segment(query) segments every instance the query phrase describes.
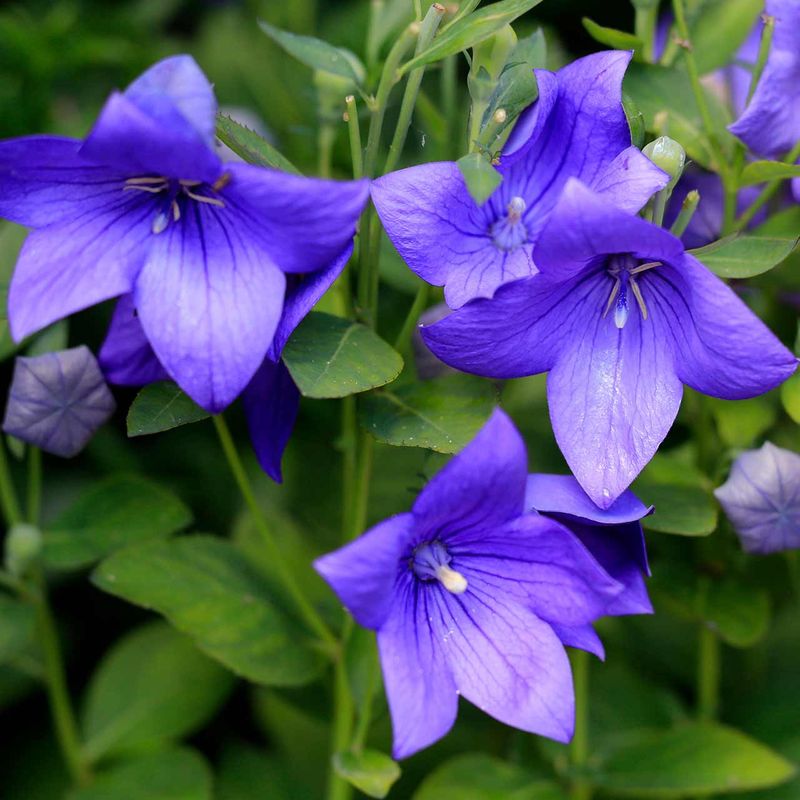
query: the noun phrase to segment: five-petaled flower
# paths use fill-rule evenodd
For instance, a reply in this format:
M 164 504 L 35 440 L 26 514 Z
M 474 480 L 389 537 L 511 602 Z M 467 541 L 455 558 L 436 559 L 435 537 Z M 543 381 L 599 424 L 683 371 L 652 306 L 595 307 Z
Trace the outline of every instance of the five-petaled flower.
M 240 163 L 223 164 L 214 150 L 215 98 L 210 84 L 190 56 L 176 56 L 155 64 L 123 92 L 112 94 L 85 141 L 53 136 L 34 136 L 0 142 L 0 215 L 34 229 L 21 251 L 9 291 L 9 318 L 13 336 L 19 340 L 55 320 L 109 298 L 130 294 L 144 333 L 167 373 L 201 406 L 213 413 L 222 410 L 248 385 L 270 350 L 282 316 L 288 276 L 328 269 L 351 245 L 357 219 L 369 192 L 366 184 L 311 179 Z
M 683 383 L 704 394 L 729 399 L 749 398 L 774 388 L 796 371 L 797 360 L 726 284 L 683 249 L 681 242 L 667 231 L 611 205 L 576 179 L 569 180 L 533 254 L 541 274 L 502 286 L 492 300 L 477 300 L 421 332 L 427 344 L 442 361 L 464 371 L 496 378 L 509 378 L 549 372 L 547 387 L 550 415 L 556 439 L 573 473 L 594 502 L 607 509 L 650 460 L 673 423 L 681 401 Z
M 728 481 L 715 490 L 715 494 L 739 536 L 744 549 L 751 553 L 769 553 L 800 547 L 800 455 L 767 442 L 759 449 L 744 452 L 735 459 Z
M 613 50 L 584 57 L 555 73 L 536 69 L 539 98 L 521 115 L 505 148 L 498 169 L 504 181 L 483 205 L 477 205 L 468 191 L 458 166 L 452 162 L 424 164 L 386 175 L 372 184 L 371 195 L 388 235 L 410 268 L 428 283 L 444 286 L 446 303 L 453 309 L 476 297 L 490 297 L 501 284 L 537 273 L 534 245 L 568 178 L 578 177 L 601 193 L 607 202 L 630 211 L 638 211 L 655 191 L 664 187 L 670 178 L 631 145 L 631 136 L 621 100 L 621 81 L 632 54 Z
M 650 609 L 640 572 L 646 565 L 638 519 L 650 512 L 628 493 L 612 510 L 599 511 L 568 476 L 528 476 L 525 445 L 509 418 L 498 409 L 473 441 L 428 482 L 410 511 L 385 520 L 345 547 L 315 561 L 315 566 L 360 625 L 375 629 L 393 725 L 395 758 L 406 757 L 443 737 L 455 722 L 459 694 L 504 723 L 564 742 L 573 732 L 574 696 L 565 643 L 603 655 L 591 623 L 604 614 L 647 613 Z

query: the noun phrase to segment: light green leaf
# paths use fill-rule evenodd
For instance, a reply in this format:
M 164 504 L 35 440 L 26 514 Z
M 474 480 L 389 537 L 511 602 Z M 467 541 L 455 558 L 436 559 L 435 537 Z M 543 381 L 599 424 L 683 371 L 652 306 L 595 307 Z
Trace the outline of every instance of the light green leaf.
M 481 205 L 486 201 L 502 182 L 502 176 L 489 162 L 485 156 L 479 153 L 471 153 L 458 159 L 457 163 L 471 195 L 477 204 Z
M 355 54 L 343 48 L 336 47 L 322 40 L 310 36 L 300 35 L 278 29 L 263 20 L 259 20 L 259 25 L 263 32 L 284 50 L 302 63 L 312 68 L 350 79 L 358 86 L 363 82 L 365 71 Z
M 218 114 L 216 120 L 216 135 L 218 139 L 246 162 L 250 164 L 278 169 L 293 174 L 300 174 L 299 170 L 275 148 L 267 141 L 254 131 L 235 121 L 225 114 Z
M 30 357 L 65 349 L 68 343 L 69 325 L 68 320 L 61 320 L 44 329 L 33 337 L 24 354 Z
M 11 278 L 18 255 L 28 231 L 24 227 L 0 220 L 0 359 L 4 359 L 15 353 L 19 346 L 11 337 L 8 323 L 7 306 L 7 296 Z
M 768 398 L 759 397 L 751 399 L 732 401 L 709 398 L 707 401 L 716 422 L 718 434 L 723 442 L 731 447 L 744 448 L 754 444 L 757 439 L 770 428 L 775 421 L 777 414 L 776 406 Z
M 496 402 L 496 392 L 490 382 L 464 375 L 453 375 L 434 380 L 408 383 L 375 392 L 364 400 L 362 424 L 377 440 L 396 446 L 424 447 L 443 453 L 456 453 L 468 444 L 488 418 Z
M 388 756 L 380 752 L 372 750 L 365 750 L 358 753 L 348 752 L 335 754 L 333 761 L 334 767 L 338 775 L 346 780 L 369 797 L 378 798 L 386 797 L 393 784 L 400 778 L 401 770 L 397 763 Z
M 643 47 L 643 43 L 640 38 L 630 33 L 612 28 L 599 25 L 588 17 L 583 17 L 582 22 L 583 26 L 592 38 L 596 41 L 600 43 L 616 49 L 627 50 L 641 51 Z
M 158 484 L 139 477 L 122 475 L 113 477 L 94 485 L 44 530 L 44 560 L 48 567 L 60 569 L 76 569 L 86 566 L 118 549 L 141 541 L 168 536 L 186 527 L 192 520 L 191 512 L 176 496 Z
M 742 733 L 722 725 L 707 723 L 682 724 L 673 729 L 637 738 L 634 742 L 617 750 L 590 777 L 594 785 L 617 795 L 642 800 L 649 798 L 685 798 L 720 794 L 774 786 L 788 780 L 795 772 L 793 765 L 775 752 Z
M 403 359 L 396 351 L 367 326 L 322 312 L 311 312 L 293 333 L 283 352 L 283 359 L 302 395 L 314 398 L 338 398 L 365 391 L 393 381 L 403 368 Z
M 497 85 L 491 96 L 481 124 L 482 131 L 491 121 L 497 111 L 502 110 L 505 114 L 505 121 L 494 129 L 494 141 L 502 134 L 517 118 L 522 111 L 535 101 L 538 96 L 538 87 L 532 66 L 525 62 L 517 62 L 506 65 L 501 74 Z M 493 142 L 490 142 L 486 144 L 491 149 Z
M 689 251 L 714 273 L 726 279 L 737 279 L 753 277 L 768 271 L 778 265 L 792 252 L 798 241 L 797 237 L 791 238 L 772 238 L 749 235 L 727 237 L 704 247 Z
M 4 594 L 0 594 L 0 664 L 7 663 L 22 653 L 32 641 L 35 621 L 34 611 L 32 605 L 10 597 Z
M 180 748 L 146 756 L 129 761 L 123 761 L 107 771 L 99 773 L 89 786 L 74 791 L 68 795 L 68 800 L 212 800 L 212 775 L 204 760 L 192 750 Z
M 436 769 L 426 777 L 413 796 L 413 800 L 496 800 L 566 800 L 566 796 L 558 785 L 549 781 L 543 781 L 522 767 L 482 753 L 466 753 L 450 759 Z
M 467 49 L 483 41 L 514 20 L 537 5 L 542 0 L 502 0 L 502 1 L 485 6 L 444 28 L 428 48 L 404 64 L 399 73 L 403 74 L 417 67 L 437 61 Z
M 136 604 L 160 612 L 179 630 L 189 635 L 201 649 L 237 674 L 257 683 L 286 686 L 301 685 L 316 677 L 322 665 L 321 656 L 311 648 L 293 623 L 274 604 L 258 574 L 241 553 L 230 542 L 209 536 L 192 536 L 169 541 L 151 543 L 120 551 L 101 563 L 92 576 L 93 582 L 103 590 Z
M 651 482 L 645 477 L 636 482 L 634 491 L 644 502 L 655 506 L 655 513 L 643 519 L 642 523 L 646 529 L 660 532 L 686 536 L 707 536 L 716 529 L 718 513 L 716 505 L 710 493 L 698 486 L 688 486 L 673 484 Z
M 537 28 L 534 32 L 527 36 L 518 40 L 509 58 L 509 64 L 525 62 L 532 68 L 545 68 L 547 65 L 547 45 L 545 36 L 541 28 Z
M 786 381 L 782 384 L 780 392 L 781 399 L 784 409 L 794 422 L 800 424 L 800 372 L 793 375 Z
M 89 684 L 83 717 L 84 751 L 92 761 L 109 756 L 159 748 L 166 742 L 179 739 L 202 726 L 215 713 L 234 683 L 231 674 L 203 654 L 187 638 L 160 621 L 134 630 L 118 641 L 104 657 Z
M 765 160 L 752 162 L 746 165 L 741 174 L 740 179 L 740 185 L 745 186 L 762 183 L 768 181 L 779 179 L 800 177 L 800 165 Z
M 209 413 L 195 404 L 177 385 L 169 381 L 161 381 L 144 386 L 139 392 L 130 407 L 127 417 L 127 432 L 129 437 L 153 434 L 209 418 Z
M 699 6 L 699 12 L 690 22 L 690 39 L 695 60 L 700 74 L 706 74 L 729 64 L 754 26 L 764 6 L 763 0 L 706 0 Z

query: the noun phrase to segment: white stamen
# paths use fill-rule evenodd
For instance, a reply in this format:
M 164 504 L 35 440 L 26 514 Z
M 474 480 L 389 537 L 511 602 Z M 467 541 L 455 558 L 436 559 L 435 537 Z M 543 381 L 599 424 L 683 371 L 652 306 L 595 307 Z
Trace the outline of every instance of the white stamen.
M 155 194 L 159 194 L 167 188 L 166 185 L 160 186 L 129 185 L 126 185 L 123 190 L 124 191 L 134 190 L 147 192 Z
M 526 208 L 526 202 L 521 196 L 513 196 L 507 207 L 508 218 L 511 223 L 516 222 L 520 220 Z
M 180 208 L 177 202 L 177 200 L 173 200 L 171 205 L 172 215 L 175 222 L 179 221 L 181 217 L 181 213 Z
M 648 317 L 647 308 L 642 294 L 640 288 L 635 280 L 631 277 L 630 284 L 643 318 L 646 321 Z
M 148 176 L 144 177 L 137 177 L 126 179 L 125 183 L 128 185 L 155 184 L 166 183 L 168 182 L 166 178 L 162 176 Z
M 185 187 L 184 188 L 185 193 L 191 198 L 196 201 L 224 208 L 225 206 L 224 202 L 219 199 L 196 194 L 189 189 Z
M 151 229 L 154 234 L 159 234 L 164 231 L 167 227 L 169 222 L 169 218 L 166 213 L 160 213 L 154 218 Z
M 466 578 L 460 573 L 452 569 L 446 565 L 441 565 L 436 568 L 436 576 L 446 590 L 454 594 L 461 594 L 465 592 L 468 584 Z
M 645 271 L 662 265 L 662 262 L 656 262 L 649 262 L 638 266 L 630 270 L 630 275 L 635 275 Z

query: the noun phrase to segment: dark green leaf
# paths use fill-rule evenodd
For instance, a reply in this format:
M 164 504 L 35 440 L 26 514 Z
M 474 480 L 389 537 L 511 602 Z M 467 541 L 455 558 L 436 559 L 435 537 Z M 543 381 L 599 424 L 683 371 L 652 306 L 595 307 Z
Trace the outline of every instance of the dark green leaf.
M 4 594 L 0 594 L 0 664 L 4 664 L 20 655 L 32 641 L 35 619 L 33 608 L 30 604 L 12 598 Z
M 490 164 L 485 156 L 479 153 L 472 153 L 458 159 L 457 164 L 463 176 L 469 191 L 474 200 L 480 205 L 486 201 L 502 182 L 502 175 Z
M 443 453 L 456 453 L 471 440 L 486 421 L 496 402 L 496 392 L 489 382 L 464 375 L 453 375 L 430 381 L 408 383 L 376 392 L 364 400 L 362 424 L 379 441 L 398 446 L 424 447 Z
M 127 416 L 127 432 L 129 437 L 153 434 L 209 418 L 209 413 L 195 404 L 175 383 L 163 381 L 150 384 L 141 389 L 132 403 Z
M 706 0 L 699 6 L 699 13 L 691 20 L 689 33 L 694 56 L 699 72 L 705 74 L 728 65 L 735 57 L 736 53 L 756 23 L 759 14 L 763 9 L 763 0 Z
M 289 173 L 300 174 L 299 170 L 275 148 L 267 141 L 254 131 L 235 121 L 225 114 L 218 114 L 216 120 L 216 135 L 219 140 L 245 161 L 250 164 L 278 169 Z
M 364 69 L 355 54 L 342 48 L 335 47 L 327 42 L 310 36 L 300 35 L 278 29 L 260 19 L 259 26 L 276 44 L 302 63 L 314 69 L 334 74 L 352 80 L 354 84 L 360 85 L 364 77 Z
M 191 512 L 176 496 L 156 483 L 135 476 L 116 476 L 94 485 L 44 530 L 44 558 L 46 566 L 62 569 L 73 569 L 86 566 L 118 549 L 145 540 L 168 536 L 186 527 L 192 521 Z
M 705 536 L 710 534 L 717 528 L 717 507 L 711 495 L 701 487 L 651 482 L 644 478 L 636 482 L 635 492 L 644 502 L 655 506 L 655 513 L 642 520 L 644 527 L 650 530 L 686 536 Z
M 757 184 L 777 179 L 792 178 L 800 177 L 800 165 L 790 164 L 772 161 L 755 161 L 746 165 L 741 174 L 740 179 L 740 185 L 743 186 Z
M 265 800 L 265 787 L 268 787 L 268 800 L 290 800 L 298 795 L 292 795 L 292 786 L 286 771 L 286 766 L 280 758 L 267 755 L 263 748 L 238 743 L 224 748 L 217 771 L 215 786 L 215 800 Z
M 290 338 L 283 352 L 283 359 L 301 393 L 305 396 L 315 398 L 338 398 L 365 391 L 393 381 L 402 370 L 403 358 L 373 331 L 364 325 L 325 313 L 312 312 L 301 323 Z
M 596 41 L 600 43 L 616 49 L 627 50 L 641 51 L 643 47 L 643 43 L 640 38 L 630 33 L 612 28 L 599 25 L 588 17 L 583 17 L 582 22 L 583 26 L 592 38 Z
M 685 798 L 771 787 L 788 780 L 794 773 L 794 767 L 783 757 L 740 732 L 724 726 L 710 723 L 682 724 L 671 730 L 651 734 L 617 750 L 591 777 L 592 784 L 621 796 L 640 798 Z
M 401 70 L 401 74 L 417 67 L 437 61 L 467 49 L 483 41 L 514 20 L 537 5 L 542 0 L 504 0 L 478 9 L 473 13 L 463 17 L 450 26 L 445 27 L 428 48 L 404 64 Z
M 232 675 L 199 651 L 190 640 L 163 623 L 156 622 L 135 630 L 119 640 L 105 656 L 90 682 L 83 716 L 84 752 L 93 761 L 106 756 L 156 749 L 166 742 L 179 739 L 203 725 L 222 703 L 232 686 Z
M 413 796 L 413 800 L 496 800 L 566 800 L 566 796 L 557 784 L 547 781 L 542 781 L 522 767 L 482 753 L 466 753 L 450 759 L 427 776 Z
M 145 756 L 129 761 L 123 761 L 107 771 L 99 773 L 89 786 L 75 791 L 68 795 L 68 800 L 212 800 L 212 775 L 204 760 L 192 750 L 182 748 Z
M 339 775 L 365 794 L 374 798 L 382 798 L 386 797 L 393 784 L 397 781 L 401 773 L 400 767 L 388 756 L 380 752 L 372 750 L 365 750 L 358 753 L 348 752 L 335 754 L 333 762 L 335 770 Z
M 713 272 L 723 278 L 748 278 L 764 273 L 781 263 L 792 251 L 798 242 L 797 238 L 772 238 L 750 235 L 742 235 L 724 239 L 701 248 L 690 251 L 707 267 Z
M 279 611 L 266 591 L 264 582 L 242 554 L 229 542 L 209 536 L 192 536 L 170 541 L 152 543 L 118 552 L 99 565 L 91 579 L 102 589 L 134 603 L 161 613 L 179 630 L 189 635 L 204 652 L 217 659 L 234 672 L 252 681 L 270 685 L 301 685 L 316 677 L 321 666 L 321 658 L 299 634 L 296 626 Z

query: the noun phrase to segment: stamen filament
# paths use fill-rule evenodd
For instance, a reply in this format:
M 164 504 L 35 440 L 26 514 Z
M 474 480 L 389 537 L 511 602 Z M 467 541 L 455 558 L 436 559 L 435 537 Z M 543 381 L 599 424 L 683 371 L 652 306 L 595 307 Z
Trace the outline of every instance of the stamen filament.
M 125 183 L 132 186 L 134 185 L 147 184 L 159 184 L 168 182 L 166 178 L 162 176 L 161 177 L 155 176 L 147 176 L 145 177 L 137 177 L 126 179 Z
M 123 191 L 134 190 L 142 191 L 151 193 L 155 194 L 159 194 L 167 188 L 166 183 L 165 185 L 152 187 L 153 186 L 137 185 L 126 185 L 123 189 Z
M 630 270 L 630 275 L 635 275 L 650 269 L 660 266 L 662 266 L 662 262 L 649 262 L 638 266 Z
M 173 219 L 176 223 L 180 220 L 181 214 L 180 208 L 176 200 L 173 200 L 171 206 Z
M 228 185 L 231 179 L 231 176 L 229 172 L 224 172 L 215 182 L 212 186 L 212 189 L 217 192 L 221 191 L 224 188 Z
M 604 312 L 603 313 L 603 318 L 607 317 L 610 310 L 619 291 L 621 283 L 618 277 L 615 282 L 610 295 Z
M 219 199 L 196 194 L 187 188 L 184 188 L 185 193 L 191 198 L 196 201 L 212 205 L 223 208 L 225 207 L 225 203 Z
M 648 316 L 647 309 L 642 293 L 635 279 L 631 278 L 630 283 L 633 293 L 635 297 L 641 313 L 644 320 L 647 320 Z

